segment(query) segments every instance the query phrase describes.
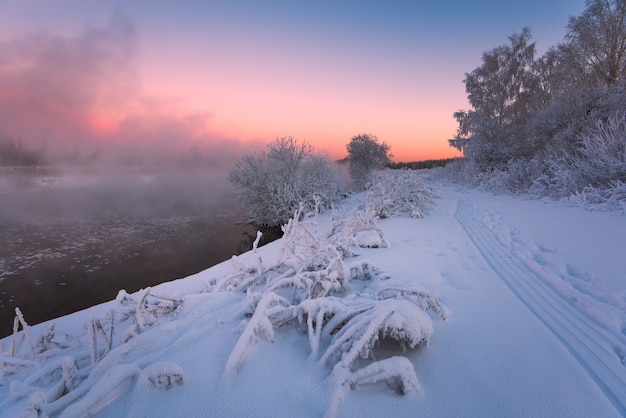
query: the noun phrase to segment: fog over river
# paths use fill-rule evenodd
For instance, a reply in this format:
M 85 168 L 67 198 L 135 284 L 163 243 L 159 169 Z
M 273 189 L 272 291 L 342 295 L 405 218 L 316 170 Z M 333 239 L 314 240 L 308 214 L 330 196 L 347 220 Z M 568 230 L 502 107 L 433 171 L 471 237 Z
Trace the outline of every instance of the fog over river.
M 236 204 L 235 191 L 228 181 L 225 170 L 126 168 L 105 169 L 88 168 L 56 169 L 37 172 L 5 169 L 0 175 L 0 337 L 11 333 L 16 306 L 20 308 L 29 324 L 33 324 L 67 314 L 115 298 L 120 288 L 131 292 L 166 281 L 190 275 L 251 248 L 255 233 L 254 227 L 241 224 L 246 215 Z

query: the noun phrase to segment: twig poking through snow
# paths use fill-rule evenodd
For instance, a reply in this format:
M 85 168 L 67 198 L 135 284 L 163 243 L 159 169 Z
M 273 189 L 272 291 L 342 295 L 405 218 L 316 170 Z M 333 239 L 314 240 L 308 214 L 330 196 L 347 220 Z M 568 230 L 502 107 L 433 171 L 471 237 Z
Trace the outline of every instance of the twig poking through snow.
M 261 231 L 257 231 L 256 238 L 253 243 L 253 247 L 252 249 L 253 253 L 256 253 L 258 245 L 262 236 L 263 235 Z

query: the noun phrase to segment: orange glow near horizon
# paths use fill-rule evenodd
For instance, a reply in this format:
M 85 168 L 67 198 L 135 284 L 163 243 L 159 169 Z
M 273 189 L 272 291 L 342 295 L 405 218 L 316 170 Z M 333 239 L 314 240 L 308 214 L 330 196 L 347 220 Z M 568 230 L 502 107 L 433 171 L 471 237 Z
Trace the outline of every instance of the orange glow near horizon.
M 447 143 L 457 129 L 452 112 L 467 106 L 461 71 L 448 67 L 435 75 L 423 74 L 421 63 L 414 59 L 408 60 L 403 67 L 389 69 L 384 63 L 373 63 L 367 72 L 360 71 L 358 61 L 354 63 L 349 58 L 337 57 L 334 67 L 317 61 L 315 56 L 306 56 L 305 62 L 277 67 L 271 57 L 256 51 L 241 51 L 236 53 L 228 49 L 221 49 L 199 56 L 195 52 L 199 46 L 192 44 L 176 51 L 156 49 L 144 54 L 138 62 L 142 89 L 179 105 L 178 109 L 172 108 L 178 116 L 183 108 L 190 112 L 204 112 L 211 115 L 206 121 L 206 137 L 229 139 L 248 144 L 269 143 L 277 138 L 290 136 L 313 145 L 317 150 L 327 153 L 332 160 L 346 157 L 346 145 L 353 136 L 364 133 L 373 134 L 390 145 L 394 161 L 415 161 L 454 157 L 460 154 Z M 329 55 L 318 59 L 332 62 L 334 57 Z M 172 62 L 188 64 L 172 66 Z
M 368 84 L 356 86 L 356 92 L 363 90 L 369 93 L 360 96 L 334 80 L 318 78 L 315 85 L 298 84 L 299 80 L 276 80 L 250 76 L 246 77 L 199 72 L 198 68 L 189 71 L 185 77 L 169 78 L 158 70 L 165 65 L 166 56 L 143 64 L 143 84 L 147 91 L 159 90 L 164 96 L 179 97 L 190 108 L 211 111 L 212 116 L 208 123 L 213 133 L 224 138 L 235 139 L 249 144 L 268 143 L 279 137 L 290 136 L 313 145 L 317 150 L 327 153 L 332 160 L 346 157 L 346 145 L 353 136 L 363 133 L 371 133 L 390 145 L 394 162 L 404 162 L 455 157 L 461 155 L 447 144 L 457 127 L 452 114 L 466 103 L 462 82 L 457 83 L 448 91 L 440 91 L 436 85 L 425 91 L 417 91 L 415 87 L 387 81 L 380 86 Z
M 318 150 L 327 153 L 331 159 L 341 159 L 347 155 L 346 146 L 354 135 L 366 133 L 375 135 L 379 140 L 386 142 L 390 147 L 394 162 L 405 162 L 456 157 L 461 155 L 449 146 L 447 140 L 452 137 L 456 129 L 456 124 L 445 108 L 440 115 L 423 118 L 389 114 L 369 115 L 366 112 L 364 117 L 357 117 L 349 113 L 344 116 L 328 117 L 320 117 L 300 118 L 296 115 L 290 116 L 283 113 L 283 118 L 276 118 L 269 114 L 264 116 L 265 122 L 257 115 L 250 123 L 249 128 L 236 124 L 230 132 L 226 123 L 223 131 L 246 141 L 259 141 L 267 143 L 279 137 L 291 136 L 311 144 Z M 219 124 L 221 119 L 218 112 L 215 122 Z M 242 114 L 242 121 L 246 120 Z
M 112 134 L 117 131 L 117 123 L 110 118 L 104 115 L 93 114 L 88 117 L 88 123 L 91 128 L 93 133 L 98 137 L 103 137 L 108 136 Z

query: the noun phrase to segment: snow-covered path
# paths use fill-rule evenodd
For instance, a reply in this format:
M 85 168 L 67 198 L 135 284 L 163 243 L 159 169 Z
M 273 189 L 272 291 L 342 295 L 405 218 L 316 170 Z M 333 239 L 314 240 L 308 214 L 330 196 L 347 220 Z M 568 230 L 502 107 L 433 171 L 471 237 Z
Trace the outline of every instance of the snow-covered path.
M 425 290 L 440 297 L 453 314 L 449 320 L 433 317 L 433 334 L 428 346 L 404 353 L 414 367 L 423 389 L 417 396 L 400 396 L 381 382 L 348 392 L 338 411 L 338 417 L 401 416 L 451 417 L 467 416 L 496 417 L 617 417 L 626 415 L 626 268 L 618 255 L 626 248 L 626 216 L 592 213 L 556 205 L 437 185 L 436 208 L 423 219 L 395 218 L 381 220 L 379 226 L 392 247 L 365 249 L 352 261 L 367 260 L 398 283 Z M 308 336 L 295 328 L 277 329 L 272 343 L 262 339 L 246 354 L 240 370 L 229 385 L 222 384 L 226 363 L 241 334 L 241 308 L 247 296 L 236 292 L 201 293 L 208 283 L 233 272 L 230 260 L 196 275 L 152 288 L 151 294 L 184 300 L 182 306 L 124 343 L 119 342 L 124 332 L 121 322 L 116 329 L 117 345 L 94 365 L 89 365 L 89 345 L 85 325 L 90 317 L 104 319 L 114 301 L 55 320 L 56 329 L 74 336 L 70 350 L 49 351 L 28 364 L 40 363 L 39 369 L 28 368 L 0 378 L 0 417 L 18 417 L 37 390 L 50 394 L 62 374 L 56 365 L 69 355 L 77 359 L 83 374 L 91 373 L 92 394 L 65 411 L 65 416 L 80 416 L 83 411 L 97 411 L 98 417 L 233 416 L 269 416 L 321 417 L 329 408 L 333 391 L 330 370 L 311 361 Z M 166 390 L 145 385 L 153 370 L 178 370 L 184 370 L 184 384 Z M 280 254 L 280 240 L 238 258 L 244 265 L 254 265 L 261 258 L 267 266 Z M 45 333 L 49 323 L 31 327 L 34 340 Z M 0 350 L 6 355 L 11 346 L 11 338 L 0 341 Z M 28 361 L 28 343 L 21 344 Z M 371 285 L 387 286 L 385 280 Z M 122 380 L 125 385 L 111 391 Z M 347 204 L 358 204 L 357 198 Z
M 501 244 L 489 226 L 482 222 L 480 211 L 470 200 L 460 200 L 456 213 L 456 217 L 486 261 L 519 299 L 534 313 L 559 340 L 595 381 L 621 414 L 626 416 L 626 395 L 623 391 L 626 387 L 626 338 L 615 335 L 584 313 L 550 286 L 550 281 L 545 277 L 548 273 L 533 259 L 519 257 Z

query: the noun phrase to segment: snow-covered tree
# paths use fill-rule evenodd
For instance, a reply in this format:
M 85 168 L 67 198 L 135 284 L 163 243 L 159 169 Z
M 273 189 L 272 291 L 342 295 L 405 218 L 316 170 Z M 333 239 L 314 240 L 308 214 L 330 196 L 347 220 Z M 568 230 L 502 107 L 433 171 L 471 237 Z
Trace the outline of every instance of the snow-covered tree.
M 568 25 L 567 44 L 571 46 L 570 51 L 578 57 L 578 61 L 583 63 L 592 80 L 606 85 L 615 84 L 626 77 L 626 0 L 587 0 L 584 12 L 579 16 L 570 18 Z
M 465 111 L 458 111 L 454 115 L 460 125 L 456 136 L 449 144 L 464 151 L 465 155 L 477 161 L 484 170 L 506 163 L 511 157 L 527 153 L 528 144 L 523 127 L 526 122 L 540 85 L 539 80 L 534 71 L 535 44 L 530 42 L 531 38 L 530 29 L 524 28 L 521 33 L 515 33 L 509 37 L 509 44 L 497 47 L 483 54 L 482 65 L 466 75 L 464 82 L 472 109 Z
M 380 142 L 376 136 L 371 134 L 360 134 L 353 137 L 346 147 L 349 154 L 349 162 L 350 166 L 349 170 L 351 178 L 353 182 L 353 187 L 358 191 L 364 190 L 370 178 L 372 172 L 377 169 L 380 169 L 390 162 L 389 145 L 385 142 Z
M 285 224 L 301 206 L 307 210 L 312 210 L 317 205 L 322 209 L 326 209 L 341 196 L 341 187 L 327 157 L 315 151 L 313 147 L 290 137 L 282 137 L 268 145 L 268 151 L 259 155 L 245 155 L 231 170 L 229 179 L 239 190 L 239 201 L 248 211 L 248 222 L 258 226 L 279 226 Z

